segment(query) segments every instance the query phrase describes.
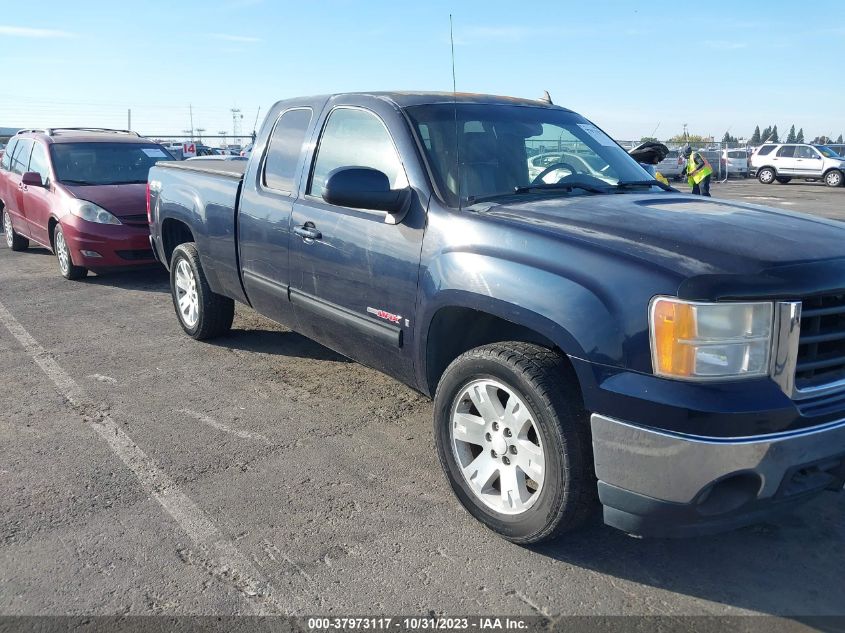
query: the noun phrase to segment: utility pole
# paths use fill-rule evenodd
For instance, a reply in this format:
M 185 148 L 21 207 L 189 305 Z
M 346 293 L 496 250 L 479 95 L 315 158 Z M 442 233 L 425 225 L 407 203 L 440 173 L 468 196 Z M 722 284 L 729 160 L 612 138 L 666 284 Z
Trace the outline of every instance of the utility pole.
M 132 116 L 131 109 L 128 109 L 128 118 L 127 129 L 131 131 L 132 129 Z
M 243 118 L 243 116 L 240 109 L 236 108 L 232 108 L 231 111 L 233 119 L 233 136 L 236 137 L 237 144 L 241 145 L 240 130 L 240 122 Z
M 221 147 L 226 149 L 228 145 L 226 141 L 226 137 L 227 131 L 225 130 L 221 130 L 217 132 L 221 137 Z
M 195 140 L 193 138 L 194 130 L 192 129 L 190 130 L 183 130 L 181 131 L 185 134 L 189 134 L 190 135 L 190 139 L 191 141 Z
M 202 133 L 207 129 L 198 127 L 196 130 L 199 142 L 202 143 Z
M 192 111 L 192 104 L 189 104 L 190 127 L 191 140 L 193 140 L 194 132 L 194 127 Z

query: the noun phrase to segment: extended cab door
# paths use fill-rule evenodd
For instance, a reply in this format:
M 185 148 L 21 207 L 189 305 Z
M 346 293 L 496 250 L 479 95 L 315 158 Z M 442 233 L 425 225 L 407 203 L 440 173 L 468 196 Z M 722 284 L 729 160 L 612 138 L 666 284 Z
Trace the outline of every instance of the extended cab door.
M 249 170 L 245 175 L 239 208 L 238 225 L 239 255 L 245 292 L 255 310 L 291 326 L 295 318 L 288 294 L 291 281 L 289 249 L 290 245 L 290 220 L 305 153 L 304 146 L 314 115 L 313 108 L 306 104 L 300 105 L 292 104 L 273 118 L 269 117 L 264 126 L 272 126 L 261 138 L 269 138 L 265 148 L 254 148 Z
M 795 161 L 796 165 L 795 170 L 796 175 L 815 177 L 821 178 L 823 171 L 823 159 L 816 149 L 808 145 L 799 145 L 796 149 L 796 156 Z
M 293 275 L 290 292 L 300 331 L 349 357 L 409 382 L 413 380 L 413 321 L 427 198 L 425 185 L 414 186 L 420 172 L 407 124 L 401 114 L 387 102 L 356 101 L 334 102 L 327 109 L 310 166 L 304 181 L 304 195 L 294 204 L 292 220 L 291 263 Z M 353 166 L 374 168 L 386 174 L 393 190 L 412 186 L 411 209 L 398 224 L 393 224 L 385 212 L 331 205 L 324 201 L 322 194 L 329 173 L 334 169 Z

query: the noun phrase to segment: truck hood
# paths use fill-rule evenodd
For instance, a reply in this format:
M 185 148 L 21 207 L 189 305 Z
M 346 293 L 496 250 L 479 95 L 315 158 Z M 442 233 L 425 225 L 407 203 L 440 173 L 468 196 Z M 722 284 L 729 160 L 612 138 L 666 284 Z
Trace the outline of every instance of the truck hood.
M 62 185 L 73 197 L 91 202 L 103 208 L 119 218 L 146 214 L 146 183 L 138 184 L 102 185 L 75 186 Z
M 479 204 L 469 209 L 489 218 L 520 224 L 528 230 L 554 234 L 560 238 L 586 242 L 623 256 L 648 262 L 674 272 L 685 278 L 697 275 L 754 275 L 775 268 L 845 257 L 845 223 L 757 205 L 678 194 L 657 194 L 581 195 L 503 204 Z

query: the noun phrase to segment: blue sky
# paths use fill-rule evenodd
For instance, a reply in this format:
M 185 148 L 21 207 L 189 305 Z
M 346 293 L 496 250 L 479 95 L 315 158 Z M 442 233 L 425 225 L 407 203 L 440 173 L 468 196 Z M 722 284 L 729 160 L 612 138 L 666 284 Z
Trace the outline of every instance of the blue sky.
M 0 127 L 62 125 L 126 126 L 126 109 L 133 110 L 133 128 L 145 133 L 178 133 L 190 127 L 189 105 L 193 105 L 194 125 L 215 132 L 232 129 L 231 107 L 243 111 L 243 131 L 251 131 L 259 106 L 263 114 L 275 100 L 298 95 L 355 90 L 408 89 L 452 90 L 448 14 L 453 13 L 458 90 L 537 97 L 548 89 L 556 103 L 575 109 L 622 140 L 656 133 L 662 138 L 680 132 L 686 122 L 691 132 L 721 136 L 728 128 L 736 136 L 749 135 L 755 125 L 777 124 L 784 133 L 793 122 L 810 136 L 845 133 L 845 83 L 842 78 L 845 47 L 845 2 L 820 0 L 804 5 L 780 0 L 731 2 L 511 1 L 479 0 L 414 2 L 329 0 L 309 3 L 274 0 L 78 0 L 43 0 L 36 5 L 6 0 L 0 18 Z M 698 3 L 709 8 L 697 14 L 688 9 Z

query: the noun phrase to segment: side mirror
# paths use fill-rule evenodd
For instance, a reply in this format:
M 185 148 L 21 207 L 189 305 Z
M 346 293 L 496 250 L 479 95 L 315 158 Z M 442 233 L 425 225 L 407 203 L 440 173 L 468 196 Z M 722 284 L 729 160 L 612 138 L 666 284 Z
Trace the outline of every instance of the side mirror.
M 329 204 L 353 208 L 383 211 L 388 214 L 387 222 L 393 224 L 400 222 L 408 212 L 411 200 L 411 188 L 397 189 L 390 189 L 388 177 L 379 170 L 362 167 L 341 167 L 330 172 L 323 190 L 323 199 Z
M 27 172 L 22 175 L 22 184 L 26 186 L 43 187 L 45 186 L 41 176 L 38 172 Z

